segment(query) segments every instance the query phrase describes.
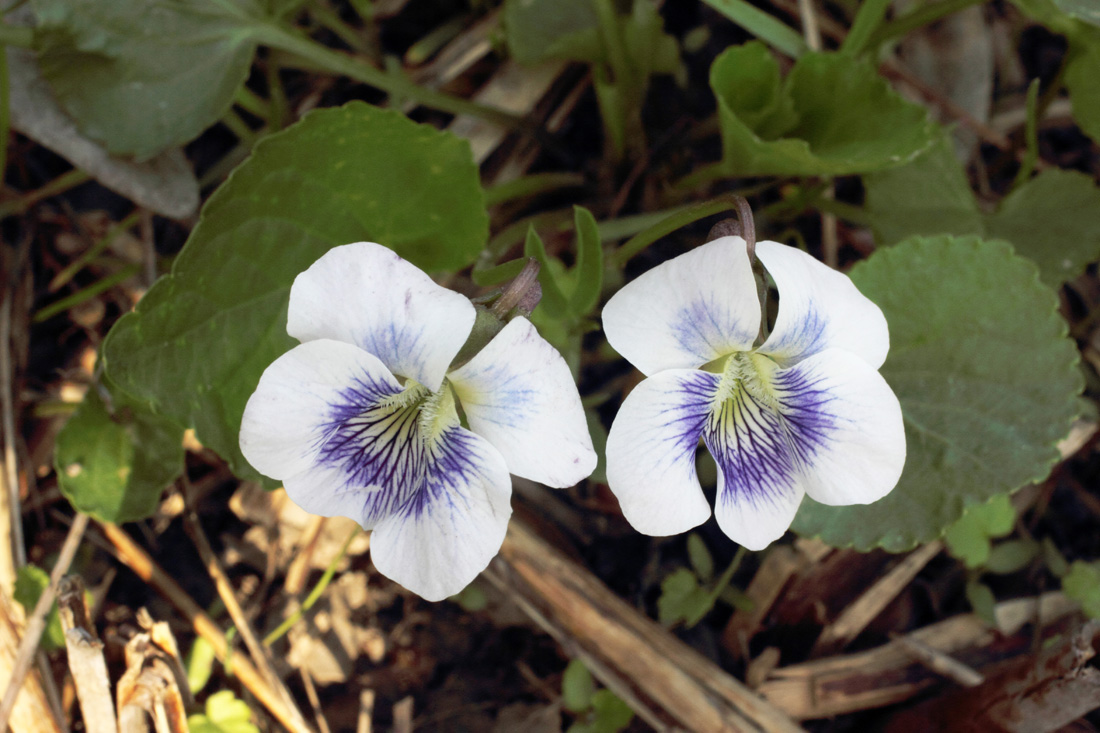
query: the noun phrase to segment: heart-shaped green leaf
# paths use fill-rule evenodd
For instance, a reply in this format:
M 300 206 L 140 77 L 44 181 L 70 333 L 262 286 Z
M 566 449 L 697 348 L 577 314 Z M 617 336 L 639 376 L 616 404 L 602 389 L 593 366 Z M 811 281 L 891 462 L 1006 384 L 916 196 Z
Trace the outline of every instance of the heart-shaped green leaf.
M 712 175 L 838 175 L 867 172 L 904 164 L 933 142 L 935 128 L 923 107 L 903 100 L 869 64 L 847 56 L 829 53 L 807 53 L 800 57 L 785 80 L 780 79 L 778 64 L 765 45 L 755 41 L 726 50 L 712 64 L 710 82 L 718 102 L 723 145 L 723 159 Z
M 108 372 L 127 391 L 151 403 L 156 410 L 181 425 L 194 427 L 200 440 L 225 458 L 240 476 L 258 476 L 239 453 L 238 432 L 244 406 L 266 366 L 295 343 L 285 332 L 289 290 L 295 276 L 334 246 L 365 240 L 383 243 L 425 270 L 451 270 L 470 264 L 485 243 L 488 225 L 478 173 L 466 141 L 411 121 L 398 113 L 354 102 L 344 107 L 313 112 L 293 127 L 265 139 L 204 206 L 202 218 L 172 268 L 111 331 L 104 348 Z
M 900 482 L 888 496 L 868 506 L 829 507 L 806 499 L 793 524 L 801 535 L 818 535 L 830 545 L 903 551 L 935 538 L 963 514 L 965 506 L 1043 479 L 1058 459 L 1057 441 L 1064 437 L 1078 411 L 1076 397 L 1082 387 L 1076 347 L 1067 335 L 1053 291 L 1038 280 L 1035 266 L 1014 253 L 1008 243 L 969 238 L 915 238 L 876 253 L 852 270 L 851 277 L 861 291 L 882 308 L 890 327 L 891 349 L 881 371 L 901 402 L 905 421 L 908 457 Z
M 37 20 L 35 37 L 40 67 L 66 111 L 75 119 L 84 134 L 103 143 L 110 152 L 148 158 L 169 147 L 188 142 L 220 118 L 230 106 L 236 91 L 246 78 L 256 47 L 256 31 L 268 24 L 265 5 L 255 0 L 191 0 L 184 2 L 137 0 L 32 0 Z

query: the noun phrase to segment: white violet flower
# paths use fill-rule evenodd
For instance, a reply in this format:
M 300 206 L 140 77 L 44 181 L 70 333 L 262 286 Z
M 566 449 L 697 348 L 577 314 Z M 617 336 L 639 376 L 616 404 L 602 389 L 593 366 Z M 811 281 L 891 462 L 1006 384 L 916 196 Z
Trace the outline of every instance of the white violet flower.
M 239 443 L 246 459 L 261 473 L 282 481 L 290 498 L 307 511 L 324 516 L 343 515 L 372 530 L 371 555 L 377 570 L 428 600 L 440 600 L 460 591 L 482 571 L 500 548 L 511 512 L 511 473 L 555 487 L 570 486 L 589 475 L 597 463 L 580 400 L 566 362 L 524 317 L 514 318 L 468 362 L 452 369 L 452 362 L 469 337 L 475 321 L 475 307 L 466 297 L 437 285 L 425 273 L 379 244 L 359 243 L 333 248 L 297 277 L 290 292 L 287 332 L 303 342 L 275 360 L 264 372 L 244 411 Z
M 604 329 L 610 345 L 647 376 L 625 399 L 612 425 L 607 443 L 607 479 L 628 521 L 640 532 L 660 536 L 681 533 L 704 522 L 711 514 L 696 474 L 695 453 L 701 439 L 717 463 L 718 479 L 715 512 L 719 526 L 729 537 L 749 549 L 763 549 L 788 529 L 804 494 L 827 505 L 866 504 L 885 496 L 897 483 L 905 461 L 906 447 L 900 403 L 877 370 L 885 360 L 889 344 L 887 323 L 880 309 L 858 291 L 850 279 L 797 249 L 767 240 L 756 244 L 756 254 L 774 281 L 780 297 L 775 327 L 763 343 L 754 347 L 761 329 L 761 307 L 744 239 L 727 235 L 660 265 L 624 286 L 603 308 Z

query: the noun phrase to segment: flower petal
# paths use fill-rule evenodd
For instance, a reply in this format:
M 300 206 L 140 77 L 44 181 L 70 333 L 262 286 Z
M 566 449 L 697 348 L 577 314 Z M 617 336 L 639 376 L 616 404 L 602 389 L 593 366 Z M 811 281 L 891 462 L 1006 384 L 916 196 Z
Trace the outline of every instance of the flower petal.
M 681 533 L 704 522 L 710 515 L 710 508 L 705 499 L 696 474 L 695 454 L 719 380 L 717 375 L 695 370 L 668 370 L 647 378 L 635 387 L 622 404 L 610 430 L 606 447 L 608 485 L 619 500 L 624 516 L 637 531 L 654 536 L 663 536 Z
M 458 593 L 484 569 L 499 550 L 505 535 L 510 514 L 511 480 L 503 458 L 486 440 L 456 424 L 443 430 L 429 448 L 427 476 L 424 486 L 395 515 L 377 525 L 371 539 L 372 559 L 378 571 L 429 601 L 438 601 Z
M 385 247 L 374 243 L 360 242 L 331 249 L 295 279 L 290 295 L 287 332 L 303 342 L 321 338 L 329 338 L 353 344 L 379 358 L 394 374 L 413 379 L 434 391 L 438 390 L 449 365 L 469 335 L 475 318 L 474 306 L 465 297 L 438 285 L 426 274 Z
M 515 318 L 485 347 L 466 364 L 448 375 L 462 406 L 471 429 L 488 440 L 502 454 L 510 473 L 557 488 L 572 486 L 592 472 L 597 460 L 576 386 L 567 364 L 558 352 L 540 336 L 533 325 L 524 318 Z
M 804 494 L 801 484 L 800 465 L 790 448 L 786 429 L 778 413 L 746 390 L 738 388 L 711 413 L 703 433 L 703 440 L 717 464 L 719 476 L 715 512 L 719 526 L 732 539 L 750 550 L 761 550 L 783 535 L 791 523 Z
M 773 384 L 788 431 L 792 447 L 799 457 L 805 490 L 814 500 L 831 505 L 868 504 L 884 496 L 898 483 L 905 462 L 906 446 L 902 413 L 898 400 L 882 376 L 859 357 L 843 349 L 829 349 L 774 374 Z
M 657 266 L 626 285 L 609 300 L 603 310 L 603 324 L 609 343 L 624 357 L 647 376 L 671 368 L 696 368 L 724 355 L 750 349 L 760 329 L 760 311 L 756 288 L 744 242 L 740 237 L 722 237 Z
M 267 369 L 246 406 L 240 433 L 241 449 L 248 461 L 263 474 L 282 480 L 290 498 L 307 511 L 324 516 L 345 515 L 368 527 L 397 509 L 419 488 L 423 479 L 425 460 L 418 422 L 419 406 L 395 404 L 403 390 L 379 359 L 350 344 L 326 339 L 303 343 L 277 359 Z
M 758 351 L 772 357 L 784 367 L 829 348 L 841 348 L 856 354 L 877 370 L 885 360 L 890 345 L 887 323 L 879 307 L 860 292 L 846 275 L 832 269 L 801 250 L 774 242 L 757 242 L 756 253 L 776 284 L 780 297 L 778 314 L 772 333 Z

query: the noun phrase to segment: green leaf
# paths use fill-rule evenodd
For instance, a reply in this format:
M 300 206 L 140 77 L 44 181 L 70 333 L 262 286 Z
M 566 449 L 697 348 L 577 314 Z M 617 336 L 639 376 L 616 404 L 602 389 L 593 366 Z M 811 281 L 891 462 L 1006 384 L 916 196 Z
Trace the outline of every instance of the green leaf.
M 1017 515 L 1008 495 L 1003 494 L 995 496 L 987 502 L 968 506 L 963 515 L 946 530 L 944 539 L 951 554 L 962 560 L 968 568 L 976 568 L 984 565 L 989 557 L 991 546 L 990 538 L 1003 536 L 1012 531 Z
M 1066 435 L 1077 410 L 1076 396 L 1083 387 L 1075 344 L 1068 339 L 1055 294 L 1038 280 L 1036 266 L 1015 254 L 1007 243 L 968 238 L 912 238 L 892 248 L 879 250 L 851 271 L 852 280 L 862 292 L 882 308 L 890 327 L 891 349 L 881 372 L 899 398 L 905 419 L 908 458 L 899 484 L 887 497 L 867 506 L 828 507 L 805 499 L 793 525 L 803 535 L 819 535 L 828 544 L 866 550 L 878 546 L 898 553 L 935 538 L 962 515 L 967 503 L 981 502 L 1044 478 L 1059 457 L 1055 444 Z
M 32 0 L 38 23 L 35 36 L 40 67 L 61 103 L 87 136 L 103 142 L 112 153 L 148 158 L 169 147 L 188 142 L 219 119 L 229 109 L 235 93 L 246 78 L 256 47 L 256 31 L 267 23 L 262 4 L 249 0 L 190 0 L 186 2 L 149 2 L 145 0 Z
M 251 722 L 251 711 L 247 703 L 237 699 L 231 690 L 223 690 L 212 695 L 206 700 L 205 715 L 201 714 L 189 716 L 188 723 L 192 733 L 259 733 L 259 729 Z
M 1054 0 L 1055 5 L 1064 13 L 1096 26 L 1100 26 L 1100 4 L 1097 4 L 1096 0 Z
M 191 693 L 196 696 L 206 685 L 211 677 L 216 659 L 216 654 L 212 645 L 203 637 L 197 636 L 186 659 L 186 670 L 188 685 Z
M 767 43 L 786 55 L 796 58 L 810 50 L 801 34 L 778 19 L 744 0 L 703 0 L 706 4 L 749 32 L 753 36 Z
M 570 661 L 563 674 L 562 683 L 562 704 L 568 710 L 574 713 L 582 713 L 590 708 L 595 687 L 592 677 L 588 669 L 580 659 L 575 658 Z
M 997 212 L 988 219 L 987 235 L 1011 241 L 1018 253 L 1028 257 L 1037 263 L 1044 281 L 1056 289 L 1063 282 L 1081 274 L 1087 264 L 1100 258 L 1100 189 L 1093 184 L 1092 178 L 1080 172 L 1048 169 L 1018 188 L 1003 200 Z M 1095 67 L 1100 70 L 1100 56 Z
M 713 607 L 713 600 L 705 588 L 699 586 L 698 581 L 694 573 L 686 568 L 679 568 L 664 579 L 661 585 L 661 595 L 657 600 L 658 618 L 662 625 L 671 626 L 682 621 L 689 627 L 699 622 Z
M 838 175 L 867 172 L 900 165 L 912 159 L 932 142 L 935 128 L 923 107 L 901 99 L 869 63 L 836 53 L 808 53 L 800 57 L 787 77 L 780 85 L 778 64 L 764 45 L 756 41 L 726 50 L 712 64 L 710 82 L 718 101 L 724 158 L 717 168 L 725 175 Z
M 1054 287 L 1078 275 L 1086 265 L 1100 257 L 1100 191 L 1089 176 L 1075 171 L 1045 170 L 1007 196 L 994 214 L 985 216 L 980 212 L 962 167 L 955 157 L 950 137 L 944 134 L 931 148 L 907 165 L 865 176 L 866 209 L 879 244 L 890 245 L 916 235 L 952 234 L 956 235 L 981 234 L 1011 242 L 1018 253 L 1035 261 L 1045 282 Z
M 225 458 L 238 476 L 259 478 L 240 453 L 237 437 L 243 408 L 266 366 L 296 343 L 285 332 L 289 290 L 295 276 L 334 246 L 365 240 L 383 243 L 420 267 L 431 270 L 456 269 L 471 263 L 486 241 L 488 224 L 478 174 L 466 141 L 413 122 L 399 113 L 355 102 L 340 108 L 315 111 L 287 130 L 261 139 L 253 154 L 207 202 L 200 220 L 169 274 L 155 284 L 132 312 L 116 322 L 104 346 L 107 371 L 121 386 L 179 425 L 194 427 L 202 442 Z
M 1091 618 L 1100 619 L 1100 569 L 1094 564 L 1076 560 L 1070 567 L 1069 571 L 1062 580 L 1062 590 L 1070 598 L 1080 603 L 1083 611 Z
M 1065 73 L 1065 82 L 1071 98 L 1073 117 L 1084 132 L 1096 142 L 1100 144 L 1100 77 L 1095 70 L 1100 67 L 1100 42 L 1080 43 L 1071 40 L 1070 60 Z
M 586 421 L 589 433 L 592 439 L 593 447 L 597 456 L 597 465 L 589 477 L 590 483 L 606 483 L 606 446 L 608 433 L 595 409 L 591 407 L 585 407 L 585 413 Z
M 568 306 L 559 281 L 564 269 L 559 260 L 551 260 L 547 254 L 543 242 L 532 225 L 528 230 L 523 253 L 527 257 L 533 257 L 540 263 L 538 278 L 543 293 L 539 305 L 545 316 L 554 319 L 561 319 L 565 317 L 568 311 Z
M 476 582 L 472 582 L 461 591 L 449 599 L 455 602 L 465 611 L 471 613 L 482 611 L 488 606 L 488 599 L 484 591 Z
M 976 579 L 973 579 L 966 584 L 965 593 L 974 613 L 978 616 L 989 626 L 996 627 L 997 623 L 995 610 L 996 602 L 995 596 L 990 588 Z
M 646 79 L 655 73 L 676 74 L 681 68 L 680 50 L 678 40 L 664 31 L 663 20 L 655 3 L 651 0 L 634 0 L 632 12 L 629 17 L 623 19 L 623 39 L 632 66 L 640 79 Z
M 570 310 L 577 316 L 586 316 L 594 310 L 598 303 L 601 292 L 603 277 L 603 249 L 596 221 L 591 212 L 581 206 L 574 206 L 575 231 L 577 251 L 577 263 L 574 268 L 576 282 L 570 298 Z
M 865 208 L 871 219 L 877 242 L 882 245 L 894 244 L 912 236 L 948 234 L 963 235 L 984 233 L 982 216 L 962 166 L 957 159 L 950 135 L 944 130 L 930 147 L 906 165 L 866 175 L 863 179 L 865 188 Z
M 1043 537 L 1041 544 L 1044 561 L 1051 573 L 1057 577 L 1062 578 L 1069 573 L 1070 567 L 1064 556 L 1053 541 L 1048 537 Z
M 702 538 L 696 533 L 690 533 L 687 538 L 687 553 L 693 569 L 700 580 L 708 584 L 713 578 L 714 572 L 714 565 L 712 556 Z
M 610 690 L 602 689 L 593 694 L 592 707 L 594 712 L 593 729 L 594 733 L 618 733 L 627 727 L 633 719 L 634 715 L 633 710 Z
M 153 413 L 144 405 L 105 379 L 102 389 L 112 397 L 113 413 L 103 399 L 96 384 L 90 388 L 81 404 L 57 436 L 54 460 L 60 490 L 75 508 L 102 521 L 121 523 L 140 520 L 153 514 L 165 489 L 183 470 L 182 428 L 168 420 Z
M 505 0 L 504 22 L 509 51 L 520 64 L 533 64 L 550 59 L 596 62 L 603 58 L 598 29 L 598 18 L 590 0 Z
M 34 565 L 27 565 L 18 569 L 13 589 L 13 599 L 23 607 L 26 615 L 30 615 L 42 594 L 49 585 L 49 573 Z M 55 602 L 47 616 L 47 624 L 42 637 L 44 647 L 48 650 L 64 649 L 66 645 L 64 633 L 56 603 Z
M 1024 568 L 1038 556 L 1041 550 L 1039 543 L 1031 540 L 1010 540 L 996 545 L 990 553 L 985 565 L 985 570 L 997 574 L 1011 574 Z

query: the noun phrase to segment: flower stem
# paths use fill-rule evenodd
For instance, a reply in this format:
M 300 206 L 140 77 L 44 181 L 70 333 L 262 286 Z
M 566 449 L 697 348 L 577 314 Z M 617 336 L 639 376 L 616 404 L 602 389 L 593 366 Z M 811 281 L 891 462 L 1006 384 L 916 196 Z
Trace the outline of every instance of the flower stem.
M 745 546 L 740 546 L 730 564 L 719 578 L 708 595 L 708 607 L 713 607 L 722 592 L 729 584 L 747 552 Z
M 916 29 L 937 21 L 946 16 L 965 9 L 973 5 L 984 3 L 987 0 L 941 0 L 940 2 L 921 6 L 916 10 L 888 23 L 882 24 L 866 43 L 864 47 L 872 49 L 890 40 L 901 37 Z
M 287 633 L 317 601 L 330 583 L 335 573 L 337 565 L 345 556 L 352 542 L 362 530 L 357 526 L 347 537 L 340 551 L 330 562 L 321 578 L 308 595 L 299 608 L 274 630 L 263 639 L 263 646 L 269 646 Z
M 610 255 L 612 266 L 621 268 L 632 258 L 654 242 L 687 225 L 709 216 L 738 208 L 737 199 L 742 197 L 735 195 L 725 195 L 674 213 L 635 235 Z
M 298 57 L 320 68 L 355 80 L 382 90 L 390 94 L 408 98 L 426 106 L 455 115 L 468 115 L 492 122 L 508 129 L 517 129 L 533 132 L 536 126 L 521 118 L 498 109 L 481 105 L 418 85 L 402 76 L 384 72 L 353 57 L 328 48 L 310 39 L 274 25 L 264 27 L 257 32 L 257 40 L 264 44 Z

